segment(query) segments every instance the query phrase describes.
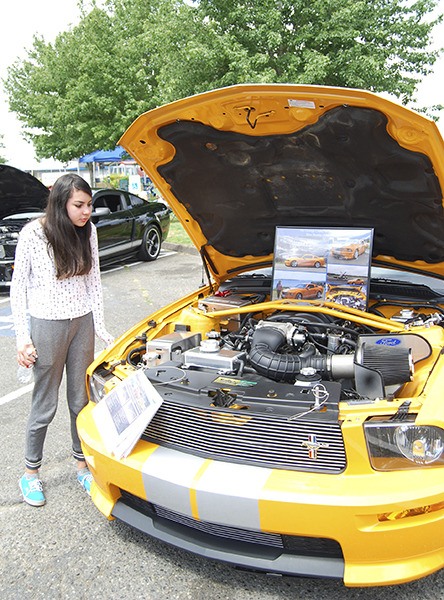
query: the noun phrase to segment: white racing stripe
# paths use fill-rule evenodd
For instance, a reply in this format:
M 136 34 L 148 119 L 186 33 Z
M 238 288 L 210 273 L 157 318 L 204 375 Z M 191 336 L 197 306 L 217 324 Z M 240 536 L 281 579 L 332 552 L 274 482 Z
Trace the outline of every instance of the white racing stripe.
M 190 489 L 198 471 L 206 460 L 198 457 L 162 447 L 158 447 L 148 458 L 142 468 L 142 473 L 146 494 L 149 501 L 188 516 L 192 517 L 192 510 L 190 498 Z
M 271 469 L 214 461 L 209 462 L 201 458 L 163 447 L 159 447 L 150 454 L 143 466 L 142 473 L 147 499 L 153 503 L 185 515 L 205 521 L 256 530 L 260 530 L 259 501 L 263 493 L 264 487 L 272 471 Z M 193 514 L 193 505 L 198 514 Z

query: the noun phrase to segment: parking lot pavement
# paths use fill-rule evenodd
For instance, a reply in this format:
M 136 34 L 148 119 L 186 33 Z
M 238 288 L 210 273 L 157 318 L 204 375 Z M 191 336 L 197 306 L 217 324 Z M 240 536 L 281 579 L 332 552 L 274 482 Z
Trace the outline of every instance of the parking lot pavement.
M 30 399 L 30 389 L 20 388 L 16 380 L 15 343 L 10 330 L 0 328 L 1 398 L 12 397 L 0 404 L 0 445 L 3 469 L 0 481 L 0 597 L 6 600 L 21 600 L 28 597 L 34 600 L 105 600 L 181 600 L 185 599 L 200 600 L 333 600 L 337 599 L 358 600 L 437 600 L 444 597 L 444 573 L 439 573 L 419 582 L 387 588 L 348 590 L 338 581 L 274 577 L 238 570 L 226 565 L 206 560 L 151 539 L 117 522 L 108 522 L 98 511 L 77 483 L 69 446 L 68 417 L 62 389 L 58 414 L 49 430 L 45 448 L 45 459 L 41 474 L 45 485 L 47 505 L 35 509 L 20 501 L 17 482 L 22 471 L 23 439 Z M 154 263 L 132 263 L 116 265 L 102 273 L 107 328 L 116 336 L 163 305 L 199 287 L 202 282 L 202 271 L 199 257 L 195 254 L 168 251 Z M 7 319 L 9 305 L 7 296 L 0 298 L 0 318 Z

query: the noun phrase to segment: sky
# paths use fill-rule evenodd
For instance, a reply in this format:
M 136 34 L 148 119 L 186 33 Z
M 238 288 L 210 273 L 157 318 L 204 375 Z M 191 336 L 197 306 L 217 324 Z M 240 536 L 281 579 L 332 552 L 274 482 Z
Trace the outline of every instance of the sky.
M 38 168 L 48 168 L 61 165 L 50 160 L 43 161 L 39 164 L 35 157 L 32 145 L 23 140 L 20 134 L 21 127 L 14 114 L 9 112 L 7 100 L 1 81 L 7 74 L 7 68 L 16 60 L 25 58 L 28 50 L 32 48 L 33 35 L 42 35 L 46 42 L 52 42 L 59 33 L 78 23 L 80 15 L 76 0 L 1 0 L 0 71 L 0 130 L 5 148 L 0 150 L 0 154 L 6 159 L 8 164 L 24 170 L 30 170 Z M 444 56 L 434 65 L 434 74 L 424 79 L 420 86 L 417 96 L 419 105 L 444 104 Z M 444 36 L 444 23 L 434 33 L 436 48 L 443 44 Z M 444 116 L 440 118 L 439 127 L 444 136 Z M 444 13 L 444 0 L 439 0 L 439 12 Z

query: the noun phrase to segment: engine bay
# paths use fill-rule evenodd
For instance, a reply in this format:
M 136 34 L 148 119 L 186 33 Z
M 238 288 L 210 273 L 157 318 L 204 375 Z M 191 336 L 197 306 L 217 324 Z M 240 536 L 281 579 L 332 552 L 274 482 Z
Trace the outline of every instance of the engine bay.
M 249 409 L 254 412 L 275 413 L 291 419 L 307 418 L 331 421 L 337 419 L 339 402 L 351 404 L 372 403 L 380 399 L 393 400 L 404 386 L 413 380 L 416 366 L 431 356 L 433 349 L 421 330 L 442 323 L 442 314 L 432 310 L 434 306 L 393 302 L 390 318 L 377 310 L 372 314 L 323 302 L 269 301 L 264 289 L 264 282 L 260 279 L 249 288 L 239 289 L 229 285 L 199 300 L 195 306 L 184 311 L 171 323 L 173 329 L 157 337 L 142 336 L 141 344 L 131 349 L 127 356 L 127 363 L 132 367 L 144 369 L 147 376 L 159 389 L 164 397 L 173 396 L 186 403 L 201 405 L 202 397 L 209 399 L 205 404 L 222 409 Z M 198 327 L 194 322 L 196 313 L 205 316 L 212 326 Z

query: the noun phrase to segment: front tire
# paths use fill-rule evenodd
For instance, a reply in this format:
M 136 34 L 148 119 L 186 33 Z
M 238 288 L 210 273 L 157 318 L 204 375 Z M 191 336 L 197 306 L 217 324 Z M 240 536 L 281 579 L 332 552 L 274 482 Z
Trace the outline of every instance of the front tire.
M 147 227 L 144 233 L 141 247 L 139 251 L 139 256 L 141 260 L 146 261 L 153 261 L 157 259 L 159 255 L 161 248 L 161 235 L 159 229 L 155 225 L 151 225 Z

